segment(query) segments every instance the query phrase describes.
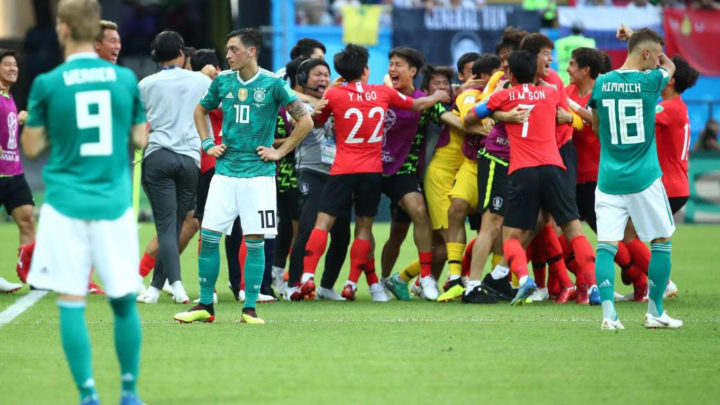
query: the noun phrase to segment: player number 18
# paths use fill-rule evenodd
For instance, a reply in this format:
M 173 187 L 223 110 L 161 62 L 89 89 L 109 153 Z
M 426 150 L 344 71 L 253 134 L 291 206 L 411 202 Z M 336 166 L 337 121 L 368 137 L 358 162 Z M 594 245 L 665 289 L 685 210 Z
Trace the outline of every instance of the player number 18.
M 612 99 L 606 99 L 602 101 L 602 106 L 608 109 L 609 126 L 611 137 L 611 144 L 615 145 L 620 144 L 624 145 L 641 143 L 645 143 L 645 135 L 643 117 L 643 107 L 641 99 L 623 99 L 617 100 L 617 109 L 616 106 L 616 100 Z M 629 125 L 635 125 L 636 133 L 632 135 L 629 130 Z M 628 116 L 628 109 L 634 109 L 634 114 Z M 618 120 L 619 124 L 620 135 L 618 140 Z

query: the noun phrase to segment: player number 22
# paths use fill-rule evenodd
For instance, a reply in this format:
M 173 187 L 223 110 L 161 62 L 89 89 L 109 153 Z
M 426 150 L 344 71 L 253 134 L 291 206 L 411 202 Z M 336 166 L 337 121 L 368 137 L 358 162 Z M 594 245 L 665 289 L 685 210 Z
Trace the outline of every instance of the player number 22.
M 249 123 L 250 107 L 249 105 L 241 105 L 235 104 L 233 107 L 235 108 L 236 114 L 236 123 Z
M 359 138 L 355 138 L 355 136 L 360 129 L 364 120 L 362 111 L 357 108 L 349 108 L 343 117 L 348 120 L 351 116 L 355 116 L 357 120 L 345 142 L 349 144 L 362 143 L 366 140 Z M 379 115 L 379 119 L 374 131 L 369 139 L 367 139 L 367 143 L 371 143 L 380 142 L 382 139 L 382 133 L 380 131 L 384 124 L 384 118 L 385 112 L 383 108 L 378 106 L 371 109 L 368 114 L 368 118 L 372 118 Z
M 80 156 L 106 156 L 112 154 L 112 129 L 111 96 L 109 90 L 98 90 L 94 91 L 88 91 L 75 93 L 76 116 L 77 129 L 98 129 L 98 140 L 95 142 L 85 142 L 80 145 Z M 97 112 L 90 113 L 90 105 L 97 105 Z
M 620 144 L 624 145 L 641 143 L 645 143 L 645 135 L 643 117 L 643 107 L 641 99 L 623 99 L 617 100 L 617 110 L 616 107 L 616 100 L 612 99 L 606 99 L 602 101 L 602 106 L 608 109 L 609 126 L 611 137 L 611 144 L 615 145 Z M 629 130 L 629 125 L 635 125 L 636 133 L 632 135 Z M 634 114 L 628 115 L 628 108 L 634 108 Z M 620 137 L 618 139 L 618 120 L 619 122 Z

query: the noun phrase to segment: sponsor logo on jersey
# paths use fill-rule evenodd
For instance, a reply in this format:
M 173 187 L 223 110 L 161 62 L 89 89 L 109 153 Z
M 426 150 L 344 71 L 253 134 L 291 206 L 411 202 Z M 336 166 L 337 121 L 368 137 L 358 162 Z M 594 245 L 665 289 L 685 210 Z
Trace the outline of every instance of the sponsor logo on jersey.
M 299 182 L 298 184 L 298 188 L 301 193 L 301 194 L 306 195 L 308 194 L 310 188 L 308 183 L 304 182 Z
M 261 88 L 256 88 L 253 93 L 253 99 L 256 103 L 260 103 L 264 101 L 266 96 L 266 94 L 265 89 Z
M 238 98 L 240 101 L 244 101 L 247 100 L 248 95 L 248 91 L 246 88 L 242 88 L 238 90 Z

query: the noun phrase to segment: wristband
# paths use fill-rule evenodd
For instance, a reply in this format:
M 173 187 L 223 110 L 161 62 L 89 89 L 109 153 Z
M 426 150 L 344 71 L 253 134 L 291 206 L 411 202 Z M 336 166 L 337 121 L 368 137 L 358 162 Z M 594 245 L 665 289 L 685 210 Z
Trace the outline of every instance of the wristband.
M 215 146 L 214 141 L 210 138 L 205 138 L 201 143 L 202 149 L 207 153 L 209 150 L 210 149 Z

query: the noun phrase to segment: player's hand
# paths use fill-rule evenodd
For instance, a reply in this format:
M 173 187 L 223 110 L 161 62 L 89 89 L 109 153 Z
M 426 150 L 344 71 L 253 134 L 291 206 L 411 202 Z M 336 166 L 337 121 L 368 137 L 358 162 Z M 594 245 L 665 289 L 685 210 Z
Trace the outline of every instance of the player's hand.
M 459 91 L 460 92 L 470 89 L 483 87 L 483 83 L 482 79 L 472 78 L 460 86 Z
M 333 87 L 337 87 L 345 84 L 346 82 L 346 80 L 342 77 L 338 77 L 332 81 L 328 87 L 328 88 Z
M 438 102 L 448 103 L 452 101 L 448 93 L 444 90 L 437 90 L 433 93 L 433 97 L 435 97 Z
M 17 116 L 18 121 L 18 125 L 20 126 L 24 125 L 27 119 L 28 115 L 27 111 L 23 110 L 19 112 Z
M 210 156 L 212 156 L 218 158 L 223 156 L 226 149 L 226 145 L 225 144 L 221 144 L 211 147 L 206 153 Z
M 321 114 L 322 111 L 328 103 L 328 99 L 321 99 L 314 105 L 314 109 L 311 113 L 311 117 L 314 118 Z
M 215 66 L 211 64 L 207 64 L 201 69 L 201 73 L 205 74 L 209 78 L 214 80 L 217 76 L 219 72 L 218 71 Z
M 563 108 L 559 106 L 557 108 L 556 118 L 557 124 L 563 124 L 572 123 L 573 117 L 571 113 L 567 111 Z
M 279 152 L 275 149 L 271 147 L 270 148 L 262 146 L 257 147 L 257 153 L 261 159 L 265 162 L 272 161 L 279 161 L 282 157 Z
M 505 89 L 505 87 L 509 82 L 510 81 L 506 79 L 502 79 L 498 81 L 494 90 L 493 89 L 493 93 L 496 93 L 501 91 Z
M 495 124 L 495 121 L 491 118 L 487 118 L 482 121 L 482 125 L 487 132 L 489 134 Z
M 633 32 L 633 30 L 628 27 L 623 23 L 621 23 L 621 25 L 618 29 L 616 33 L 616 37 L 620 40 L 623 41 L 627 41 L 632 36 Z
M 524 123 L 529 119 L 530 109 L 523 109 L 517 106 L 511 110 L 507 112 L 506 122 L 517 123 Z

